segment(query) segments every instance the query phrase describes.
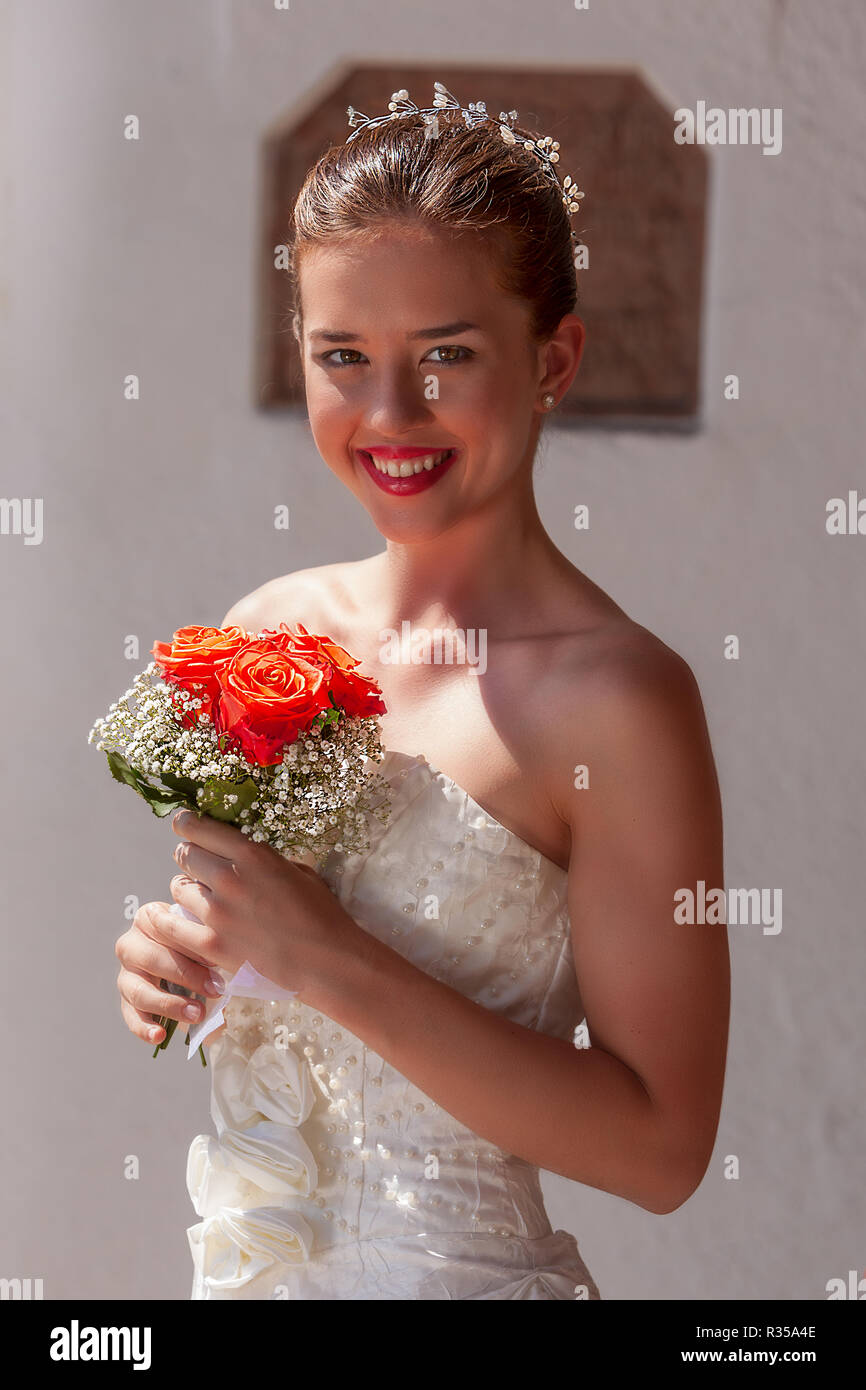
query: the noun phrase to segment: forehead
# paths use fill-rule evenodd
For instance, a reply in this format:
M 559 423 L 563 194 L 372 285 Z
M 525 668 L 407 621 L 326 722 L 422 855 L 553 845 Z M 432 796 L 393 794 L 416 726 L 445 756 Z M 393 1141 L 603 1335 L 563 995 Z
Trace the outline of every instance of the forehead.
M 385 310 L 392 326 L 396 320 L 410 327 L 462 319 L 477 321 L 519 316 L 519 304 L 499 287 L 494 279 L 495 249 L 474 236 L 414 229 L 406 231 L 386 230 L 375 234 L 343 238 L 305 249 L 300 258 L 298 281 L 302 310 L 307 323 L 323 324 L 330 319 L 349 329 L 347 317 L 353 314 L 377 321 Z

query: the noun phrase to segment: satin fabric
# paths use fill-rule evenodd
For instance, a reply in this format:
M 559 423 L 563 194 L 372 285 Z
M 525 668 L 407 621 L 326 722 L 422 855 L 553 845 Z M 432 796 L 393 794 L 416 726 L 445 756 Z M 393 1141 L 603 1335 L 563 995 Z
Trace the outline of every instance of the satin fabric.
M 221 1299 L 599 1299 L 573 1234 L 550 1228 L 536 1167 L 478 1137 L 341 1025 L 294 1000 L 257 1001 L 234 997 L 225 1006 L 226 1029 L 210 1047 L 211 1114 L 217 1135 L 197 1135 L 188 1149 L 187 1188 L 199 1221 L 187 1230 L 193 1265 L 192 1299 Z M 583 1015 L 570 944 L 566 872 L 492 818 L 466 791 L 422 757 L 390 750 L 375 768 L 389 785 L 391 812 L 385 825 L 370 816 L 370 849 L 363 854 L 331 853 L 319 872 L 357 923 L 422 969 L 484 1006 L 526 1027 L 572 1042 Z

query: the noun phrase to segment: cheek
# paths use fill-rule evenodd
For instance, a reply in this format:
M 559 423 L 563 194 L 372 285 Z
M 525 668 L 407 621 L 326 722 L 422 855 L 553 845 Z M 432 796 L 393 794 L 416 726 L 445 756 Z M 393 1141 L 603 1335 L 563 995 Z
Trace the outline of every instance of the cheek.
M 345 454 L 345 440 L 352 428 L 353 411 L 345 399 L 326 383 L 307 392 L 307 408 L 311 431 L 317 447 L 323 458 L 337 461 L 338 456 Z
M 465 394 L 461 403 L 470 413 L 475 426 L 474 433 L 482 430 L 488 438 L 497 435 L 508 435 L 512 432 L 515 421 L 524 417 L 527 409 L 525 396 L 526 388 L 525 379 L 506 363 L 488 372 L 479 373 Z
M 306 400 L 312 423 L 316 424 L 319 428 L 325 427 L 330 418 L 337 416 L 344 407 L 343 397 L 329 381 L 316 372 L 312 380 L 308 380 L 306 387 Z
M 516 352 L 512 353 L 505 349 L 475 374 L 477 381 L 477 388 L 487 401 L 495 403 L 500 409 L 505 408 L 511 410 L 515 403 L 519 404 L 523 401 L 530 384 L 530 378 L 525 359 Z
M 464 371 L 455 366 L 450 375 L 447 369 L 429 375 L 438 378 L 438 397 L 424 400 L 423 404 L 439 421 L 441 426 L 458 436 L 467 439 L 487 434 L 491 428 L 495 429 L 498 421 L 508 405 L 509 386 L 494 368 L 469 368 Z

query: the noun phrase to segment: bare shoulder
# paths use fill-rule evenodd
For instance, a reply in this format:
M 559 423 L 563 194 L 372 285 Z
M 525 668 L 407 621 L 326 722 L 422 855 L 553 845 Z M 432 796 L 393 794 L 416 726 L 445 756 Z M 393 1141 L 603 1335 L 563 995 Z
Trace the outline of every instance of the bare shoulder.
M 588 607 L 580 627 L 544 638 L 545 701 L 554 700 L 559 708 L 579 706 L 581 712 L 594 716 L 626 717 L 648 703 L 664 701 L 691 703 L 699 694 L 696 679 L 686 660 L 648 629 L 630 618 L 623 610 L 613 605 Z
M 680 712 L 701 702 L 698 684 L 691 668 L 683 657 L 646 628 L 629 619 L 611 625 L 599 638 L 584 665 L 583 673 L 587 698 L 598 714 L 607 711 L 612 719 L 627 719 L 651 707 L 667 706 Z
M 284 621 L 290 624 L 300 622 L 310 631 L 326 631 L 339 642 L 336 626 L 342 628 L 340 615 L 350 614 L 354 607 L 353 597 L 357 592 L 360 575 L 368 561 L 361 561 L 318 566 L 292 572 L 268 581 L 235 602 L 225 615 L 222 626 L 237 625 L 253 632 L 278 625 Z
M 680 777 L 696 775 L 708 799 L 717 798 L 716 774 L 702 698 L 697 680 L 686 659 L 649 630 L 622 614 L 600 624 L 592 633 L 561 644 L 558 660 L 554 662 L 545 702 L 562 712 L 562 721 L 549 752 L 550 783 L 558 813 L 570 822 L 580 801 L 574 797 L 573 768 L 578 764 L 587 766 L 598 790 L 625 788 L 639 769 L 658 777 L 662 763 Z

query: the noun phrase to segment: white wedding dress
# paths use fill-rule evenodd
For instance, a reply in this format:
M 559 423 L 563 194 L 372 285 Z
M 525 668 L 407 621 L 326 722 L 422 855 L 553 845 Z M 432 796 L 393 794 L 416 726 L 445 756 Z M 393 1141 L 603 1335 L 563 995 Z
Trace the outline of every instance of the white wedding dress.
M 225 1006 L 226 1029 L 210 1046 L 211 1114 L 218 1136 L 198 1135 L 189 1148 L 186 1185 L 200 1221 L 187 1230 L 194 1267 L 192 1298 L 317 1300 L 538 1299 L 601 1298 L 571 1234 L 550 1227 L 535 1166 L 490 1144 L 463 1125 L 345 1028 L 295 1000 L 268 1002 L 232 997 Z M 389 784 L 392 811 L 385 825 L 370 816 L 370 849 L 362 854 L 331 853 L 319 871 L 354 920 L 427 973 L 521 1025 L 571 1042 L 583 1017 L 570 944 L 565 871 L 492 818 L 466 791 L 424 759 L 390 749 L 374 768 Z

